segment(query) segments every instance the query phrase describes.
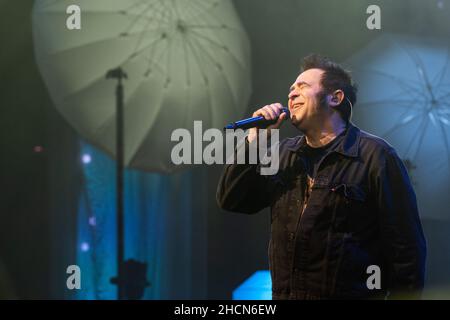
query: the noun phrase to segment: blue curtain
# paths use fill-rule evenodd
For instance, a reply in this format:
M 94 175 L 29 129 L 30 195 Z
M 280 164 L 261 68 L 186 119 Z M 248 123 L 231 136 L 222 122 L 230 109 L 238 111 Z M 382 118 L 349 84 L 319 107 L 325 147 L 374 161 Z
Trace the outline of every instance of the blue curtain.
M 206 265 L 201 261 L 205 256 L 206 244 L 198 235 L 192 236 L 192 223 L 205 223 L 206 206 L 202 200 L 197 201 L 196 193 L 200 191 L 206 181 L 204 174 L 197 170 L 184 171 L 170 175 L 147 173 L 127 169 L 125 173 L 124 188 L 125 228 L 125 259 L 133 259 L 147 263 L 147 278 L 151 285 L 145 289 L 144 299 L 188 299 L 199 295 L 198 288 L 206 285 L 199 283 L 193 284 L 194 272 L 205 272 L 195 266 Z M 115 161 L 89 144 L 81 142 L 80 155 L 84 179 L 79 200 L 77 230 L 77 263 L 81 269 L 81 289 L 76 292 L 75 299 L 117 299 L 117 287 L 110 283 L 110 278 L 117 275 L 116 256 L 116 202 Z

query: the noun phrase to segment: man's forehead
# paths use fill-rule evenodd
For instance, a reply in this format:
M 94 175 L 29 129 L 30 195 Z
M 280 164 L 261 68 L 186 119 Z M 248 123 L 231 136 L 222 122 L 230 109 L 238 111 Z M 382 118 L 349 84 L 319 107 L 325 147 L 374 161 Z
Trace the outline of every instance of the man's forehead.
M 325 71 L 317 68 L 312 68 L 314 69 L 309 69 L 303 72 L 297 77 L 296 82 L 297 83 L 301 83 L 305 82 L 311 84 L 319 83 L 323 73 Z

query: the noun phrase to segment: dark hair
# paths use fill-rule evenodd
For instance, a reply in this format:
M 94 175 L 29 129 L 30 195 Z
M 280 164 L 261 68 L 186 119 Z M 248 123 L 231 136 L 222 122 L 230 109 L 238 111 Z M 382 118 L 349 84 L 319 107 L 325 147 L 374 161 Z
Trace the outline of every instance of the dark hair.
M 336 109 L 340 114 L 343 119 L 347 122 L 350 120 L 352 109 L 356 102 L 357 86 L 353 82 L 350 72 L 344 69 L 338 64 L 332 61 L 328 58 L 317 54 L 310 54 L 304 58 L 301 66 L 302 72 L 314 68 L 320 69 L 324 71 L 320 82 L 325 94 L 329 94 L 339 89 L 344 92 L 344 99 L 340 105 Z M 350 106 L 349 100 L 351 102 Z

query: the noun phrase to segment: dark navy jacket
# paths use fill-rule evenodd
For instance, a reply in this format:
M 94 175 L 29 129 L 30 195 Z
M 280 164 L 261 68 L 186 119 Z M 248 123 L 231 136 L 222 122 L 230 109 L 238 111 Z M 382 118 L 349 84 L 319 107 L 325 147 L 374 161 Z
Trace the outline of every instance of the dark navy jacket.
M 273 299 L 299 299 L 382 298 L 389 294 L 391 298 L 418 298 L 423 287 L 426 250 L 426 245 L 418 212 L 415 194 L 404 165 L 392 146 L 380 138 L 365 132 L 350 123 L 343 139 L 320 162 L 314 183 L 308 187 L 304 156 L 305 138 L 300 136 L 283 140 L 280 144 L 280 164 L 278 174 L 270 176 L 259 175 L 259 165 L 239 164 L 226 165 L 217 189 L 217 200 L 220 207 L 230 211 L 253 214 L 267 207 L 271 207 L 271 237 L 269 245 L 269 262 L 272 279 Z M 368 289 L 367 281 L 373 271 L 368 272 L 368 266 L 379 266 L 381 273 L 381 289 Z

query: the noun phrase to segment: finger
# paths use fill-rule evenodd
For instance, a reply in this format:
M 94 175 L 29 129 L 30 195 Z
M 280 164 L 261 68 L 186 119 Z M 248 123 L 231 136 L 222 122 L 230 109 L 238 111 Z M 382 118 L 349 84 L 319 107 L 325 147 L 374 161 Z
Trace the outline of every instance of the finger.
M 276 127 L 280 126 L 282 122 L 286 119 L 287 115 L 287 114 L 283 112 L 279 117 L 275 125 Z
M 261 108 L 257 110 L 253 113 L 252 117 L 263 116 L 264 116 L 263 111 L 262 113 L 262 108 Z
M 272 109 L 271 105 L 267 105 L 269 106 L 265 106 L 264 108 L 270 115 L 272 120 L 277 118 L 277 116 L 278 116 L 276 111 Z
M 276 103 L 272 104 L 273 108 L 275 108 L 277 110 L 278 114 L 282 112 L 283 108 L 282 104 L 280 103 Z
M 271 116 L 269 112 L 264 108 L 263 108 L 258 111 L 260 112 L 259 115 L 261 115 L 267 120 L 271 120 Z
M 264 116 L 264 114 L 268 112 L 264 111 L 264 107 L 261 108 L 257 110 L 253 113 L 252 117 L 263 116 Z
M 275 116 L 275 118 L 279 118 L 278 117 L 281 112 L 282 111 L 278 108 L 277 104 L 273 104 L 269 105 L 269 107 L 274 114 Z

